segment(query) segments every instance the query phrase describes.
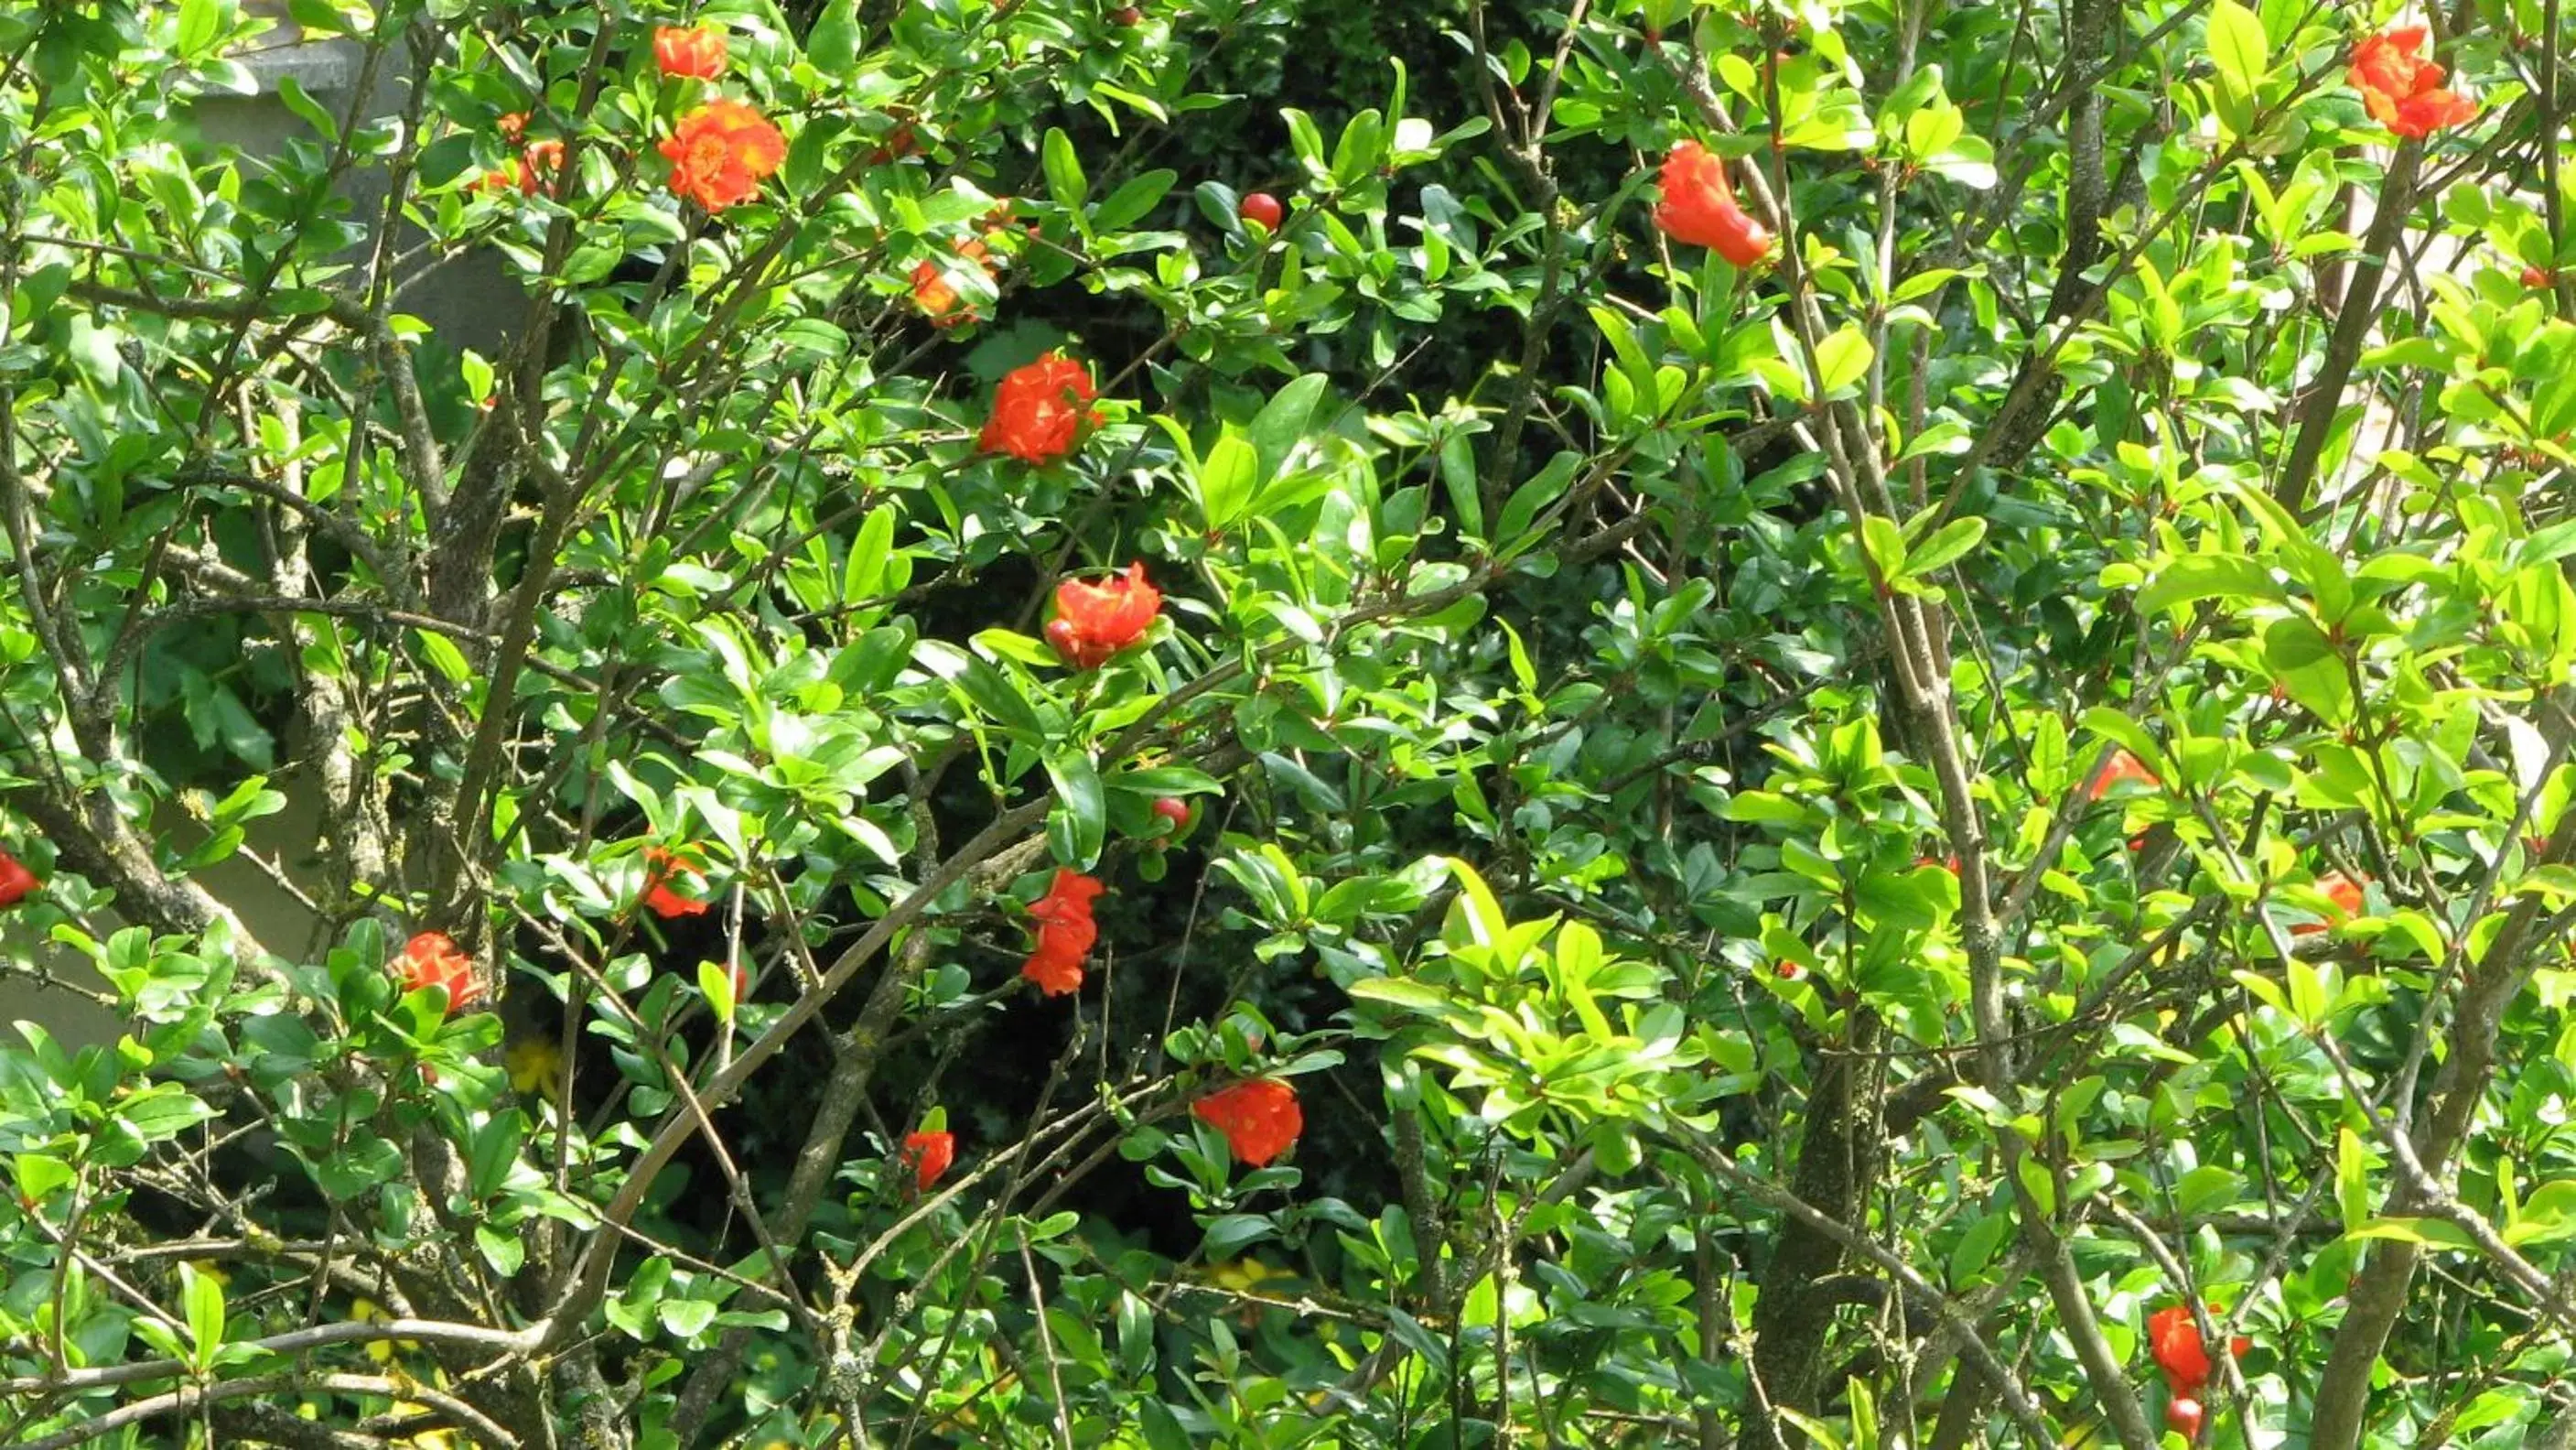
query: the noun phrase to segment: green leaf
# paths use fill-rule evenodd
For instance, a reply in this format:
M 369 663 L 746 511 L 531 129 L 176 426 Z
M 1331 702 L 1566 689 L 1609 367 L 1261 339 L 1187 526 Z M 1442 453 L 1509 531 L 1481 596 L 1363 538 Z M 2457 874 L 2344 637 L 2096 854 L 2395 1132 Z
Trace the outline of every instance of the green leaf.
M 712 1325 L 718 1310 L 717 1304 L 697 1299 L 666 1299 L 658 1307 L 657 1311 L 662 1327 L 673 1336 L 684 1341 L 694 1339 Z
M 2268 70 L 2268 41 L 2259 15 L 2236 0 L 2214 0 L 2207 24 L 2207 36 L 2211 60 L 2222 80 L 2242 96 L 2251 97 Z
M 1057 798 L 1046 825 L 1049 844 L 1058 862 L 1078 870 L 1089 870 L 1097 861 L 1106 836 L 1106 796 L 1097 768 L 1087 754 L 1050 755 L 1045 764 Z
M 1096 229 L 1107 231 L 1127 227 L 1153 210 L 1164 198 L 1178 179 L 1178 173 L 1168 169 L 1158 169 L 1135 176 L 1120 186 L 1094 209 L 1090 222 Z
M 1819 343 L 1816 350 L 1816 363 L 1824 396 L 1830 397 L 1842 389 L 1856 385 L 1866 376 L 1875 355 L 1873 346 L 1856 324 L 1848 324 Z
M 1862 520 L 1861 541 L 1879 581 L 1891 581 L 1903 577 L 1907 571 L 1907 553 L 1899 527 L 1894 520 L 1872 513 Z
M 2289 615 L 2274 621 L 2263 633 L 2263 657 L 2266 668 L 2290 697 L 2317 715 L 2326 724 L 2339 726 L 2350 722 L 2354 706 L 2350 671 L 2340 649 L 2317 625 L 2303 615 Z
M 2153 615 L 2177 606 L 2210 598 L 2279 601 L 2286 596 L 2267 566 L 2251 558 L 2220 555 L 2185 555 L 2163 565 L 2153 579 L 2137 590 L 2133 605 L 2140 614 Z
M 513 1109 L 498 1113 L 475 1130 L 470 1146 L 469 1178 L 472 1194 L 479 1201 L 498 1193 L 507 1180 L 526 1138 L 527 1123 L 523 1114 Z
M 224 19 L 222 0 L 182 0 L 179 10 L 175 47 L 177 54 L 183 58 L 194 59 L 206 52 L 214 43 L 220 33 Z
M 700 960 L 697 969 L 697 982 L 702 995 L 708 1002 L 710 1009 L 720 1022 L 731 1024 L 734 1019 L 736 1003 L 732 976 L 722 965 L 712 961 Z
M 202 1272 L 192 1263 L 183 1261 L 180 1266 L 183 1305 L 191 1342 L 191 1359 L 201 1369 L 209 1366 L 224 1340 L 226 1325 L 226 1308 L 222 1285 L 213 1275 Z
M 1442 441 L 1438 454 L 1439 471 L 1452 507 L 1457 513 L 1464 538 L 1482 538 L 1484 529 L 1482 503 L 1477 490 L 1476 466 L 1472 441 L 1465 432 L 1451 431 Z
M 42 1153 L 22 1152 L 12 1156 L 12 1167 L 22 1199 L 40 1202 L 76 1179 L 77 1173 L 71 1164 L 57 1157 Z
M 463 686 L 474 676 L 472 666 L 458 646 L 444 634 L 416 628 L 414 634 L 423 655 L 432 667 L 451 684 Z
M 1258 455 L 1260 477 L 1265 479 L 1279 472 L 1305 436 L 1315 408 L 1329 382 L 1323 374 L 1304 374 L 1288 382 L 1264 405 L 1248 427 L 1249 438 Z
M 347 1201 L 391 1179 L 403 1168 L 401 1156 L 392 1144 L 369 1133 L 357 1137 L 320 1160 L 314 1168 L 316 1183 L 326 1195 L 337 1201 Z
M 1059 204 L 1071 209 L 1080 209 L 1087 193 L 1088 181 L 1072 141 L 1061 128 L 1049 128 L 1042 149 L 1042 164 L 1051 197 Z
M 1209 531 L 1221 531 L 1240 519 L 1259 481 L 1259 455 L 1254 445 L 1228 425 L 1203 462 L 1199 474 L 1199 492 L 1203 518 Z
M 516 1275 L 524 1264 L 526 1249 L 525 1242 L 518 1234 L 504 1231 L 485 1224 L 477 1224 L 474 1231 L 476 1246 L 489 1266 L 499 1275 L 506 1278 Z
M 1158 1399 L 1146 1399 L 1137 1403 L 1139 1426 L 1148 1450 L 1192 1450 L 1193 1441 L 1172 1410 Z
M 857 0 L 830 0 L 815 21 L 807 39 L 807 58 L 817 69 L 835 77 L 844 76 L 855 67 L 861 48 L 861 33 L 857 15 Z
M 1982 540 L 1986 531 L 1986 520 L 1976 517 L 1953 519 L 1910 551 L 1904 565 L 1909 576 L 1928 575 L 1955 562 L 1975 548 Z

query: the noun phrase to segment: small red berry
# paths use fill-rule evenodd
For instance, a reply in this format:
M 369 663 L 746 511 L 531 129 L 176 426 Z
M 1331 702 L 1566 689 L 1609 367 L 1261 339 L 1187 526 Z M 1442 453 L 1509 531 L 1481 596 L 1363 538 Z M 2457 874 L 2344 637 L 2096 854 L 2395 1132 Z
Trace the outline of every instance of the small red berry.
M 1110 12 L 1109 18 L 1115 23 L 1121 26 L 1131 27 L 1140 24 L 1144 18 L 1141 10 L 1134 6 L 1122 6 Z
M 2521 284 L 2526 288 L 2535 289 L 2547 288 L 2555 283 L 2555 274 L 2553 270 L 2532 266 L 2525 266 L 2520 275 Z
M 1802 970 L 1795 962 L 1783 961 L 1778 963 L 1775 969 L 1777 976 L 1785 980 L 1797 980 L 1802 974 Z
M 1284 219 L 1284 208 L 1277 198 L 1266 192 L 1255 192 L 1242 197 L 1238 214 L 1245 221 L 1258 223 L 1267 230 L 1276 231 Z
M 1151 807 L 1153 813 L 1171 823 L 1176 830 L 1186 825 L 1191 817 L 1191 809 L 1187 802 L 1175 797 L 1156 798 Z
M 2168 1428 L 2192 1441 L 2197 1441 L 2204 1419 L 2204 1408 L 2196 1398 L 2179 1397 L 2168 1400 L 2165 1417 Z

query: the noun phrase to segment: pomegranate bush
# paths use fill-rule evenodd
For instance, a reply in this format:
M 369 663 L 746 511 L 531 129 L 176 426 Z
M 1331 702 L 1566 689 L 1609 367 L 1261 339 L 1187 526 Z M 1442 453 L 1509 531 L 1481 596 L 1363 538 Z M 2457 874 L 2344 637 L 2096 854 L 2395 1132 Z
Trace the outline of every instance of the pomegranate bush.
M 0 11 L 0 966 L 28 1006 L 0 1061 L 0 1440 L 10 1444 L 1368 1446 L 2566 1445 L 2576 1182 L 2566 1010 L 2576 912 L 2574 327 L 2559 6 L 1769 0 L 1375 7 L 1334 0 L 716 0 L 700 6 L 103 0 Z M 296 134 L 245 150 L 215 121 L 264 89 Z M 346 89 L 317 95 L 275 62 L 286 45 L 347 63 Z M 445 279 L 479 266 L 507 279 L 479 314 L 439 310 Z

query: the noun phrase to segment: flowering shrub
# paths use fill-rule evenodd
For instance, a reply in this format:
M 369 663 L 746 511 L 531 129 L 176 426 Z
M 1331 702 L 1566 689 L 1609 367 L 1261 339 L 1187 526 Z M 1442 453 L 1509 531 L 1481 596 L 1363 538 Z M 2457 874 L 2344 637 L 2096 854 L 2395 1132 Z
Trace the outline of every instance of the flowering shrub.
M 0 1053 L 0 1439 L 12 1444 L 1010 1447 L 2562 1445 L 2576 1192 L 2568 954 L 2576 929 L 2576 525 L 2566 6 L 1806 3 L 1360 6 L 1347 0 L 714 0 L 696 7 L 100 0 L 0 6 L 0 962 L 23 1024 Z

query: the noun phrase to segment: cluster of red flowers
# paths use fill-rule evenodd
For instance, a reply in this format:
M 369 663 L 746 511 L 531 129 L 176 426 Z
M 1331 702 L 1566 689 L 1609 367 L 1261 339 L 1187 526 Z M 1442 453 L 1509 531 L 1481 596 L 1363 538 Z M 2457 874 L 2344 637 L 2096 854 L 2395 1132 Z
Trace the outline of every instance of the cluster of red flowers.
M 1686 140 L 1676 145 L 1667 157 L 1659 177 L 1663 197 L 1655 212 L 1656 223 L 1667 235 L 1687 244 L 1710 248 L 1738 267 L 1751 267 L 1771 250 L 1772 233 L 1737 204 L 1720 158 L 1708 152 L 1698 141 Z
M 981 450 L 1005 454 L 1040 467 L 1071 454 L 1084 427 L 1101 423 L 1099 414 L 1088 406 L 1097 395 L 1087 367 L 1056 352 L 1052 352 L 1005 375 L 997 387 L 991 414 L 978 440 Z
M 2200 1397 L 2213 1368 L 2191 1308 L 2175 1304 L 2150 1315 L 2148 1330 L 2151 1353 L 2166 1377 L 2169 1396 L 2165 1413 L 2168 1427 L 2193 1442 L 2198 1439 L 2205 1415 Z M 2249 1339 L 2239 1336 L 2230 1341 L 2230 1354 L 2241 1358 L 2252 1345 Z M 2224 1311 L 2212 1305 L 2207 1311 L 2213 1319 Z
M 1083 961 L 1097 939 L 1097 928 L 1092 916 L 1092 901 L 1105 890 L 1103 883 L 1080 872 L 1058 868 L 1047 893 L 1029 907 L 1030 917 L 1038 923 L 1036 942 L 1020 973 L 1049 997 L 1077 991 L 1083 979 Z
M 1076 669 L 1096 668 L 1118 653 L 1140 642 L 1151 629 L 1159 613 L 1161 593 L 1146 579 L 1143 562 L 1136 562 L 1124 573 L 1097 583 L 1077 580 L 1062 580 L 1055 591 L 1056 617 L 1045 625 L 1044 636 L 1060 657 Z
M 461 1010 L 482 999 L 485 989 L 475 973 L 473 961 L 451 938 L 441 932 L 427 931 L 412 936 L 391 966 L 405 993 L 434 986 L 446 989 L 449 1012 Z
M 2359 91 L 2370 114 L 2400 137 L 2422 138 L 2436 129 L 2464 124 L 2477 116 L 2476 103 L 2445 88 L 2446 71 L 2441 65 L 2416 55 L 2428 36 L 2425 26 L 2409 24 L 2364 38 L 2355 48 L 2348 73 L 2349 82 Z
M 0 909 L 14 906 L 41 888 L 41 881 L 26 865 L 4 850 L 0 850 Z
M 1302 1115 L 1296 1095 L 1287 1083 L 1273 1079 L 1252 1079 L 1232 1085 L 1198 1099 L 1192 1106 L 1193 1115 L 1214 1127 L 1224 1137 L 1235 1159 L 1255 1167 L 1266 1165 L 1288 1149 L 1302 1132 Z

